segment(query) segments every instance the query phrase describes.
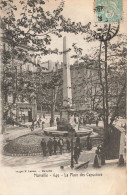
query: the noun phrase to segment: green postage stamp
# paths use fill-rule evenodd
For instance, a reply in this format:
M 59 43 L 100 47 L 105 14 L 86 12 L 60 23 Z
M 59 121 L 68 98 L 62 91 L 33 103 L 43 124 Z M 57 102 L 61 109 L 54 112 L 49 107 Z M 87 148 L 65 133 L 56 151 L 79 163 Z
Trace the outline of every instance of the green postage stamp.
M 123 20 L 123 9 L 122 0 L 95 0 L 95 4 L 96 18 L 96 23 L 108 23 L 106 22 L 111 23 L 122 22 Z

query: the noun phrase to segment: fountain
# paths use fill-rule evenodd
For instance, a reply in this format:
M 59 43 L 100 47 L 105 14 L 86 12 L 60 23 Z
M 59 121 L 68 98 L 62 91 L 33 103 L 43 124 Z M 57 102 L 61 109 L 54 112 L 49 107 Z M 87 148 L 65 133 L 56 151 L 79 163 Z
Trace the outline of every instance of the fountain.
M 75 113 L 73 112 L 76 110 L 72 109 L 72 97 L 71 80 L 70 69 L 69 60 L 69 56 L 67 50 L 67 44 L 66 37 L 64 37 L 63 40 L 63 109 L 61 109 L 60 114 L 60 120 L 57 126 L 58 127 L 51 127 L 45 128 L 44 132 L 46 135 L 57 136 L 68 136 L 71 129 L 73 128 L 75 131 L 75 135 L 84 136 L 86 136 L 92 133 L 92 128 L 84 127 L 78 127 L 78 123 L 77 125 L 72 122 L 71 117 L 71 113 Z

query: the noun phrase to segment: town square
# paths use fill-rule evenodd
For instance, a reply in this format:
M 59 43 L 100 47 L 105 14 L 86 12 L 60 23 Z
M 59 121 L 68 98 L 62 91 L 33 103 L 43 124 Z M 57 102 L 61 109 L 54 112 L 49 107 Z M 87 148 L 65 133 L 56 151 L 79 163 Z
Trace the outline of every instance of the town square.
M 125 167 L 126 163 L 126 76 L 127 35 L 122 25 L 123 18 L 122 11 L 122 3 L 116 4 L 116 8 L 112 7 L 112 2 L 109 6 L 113 9 L 108 11 L 107 4 L 103 5 L 103 1 L 96 1 L 92 6 L 91 19 L 84 15 L 83 22 L 78 20 L 78 16 L 74 19 L 72 13 L 65 14 L 67 11 L 67 1 L 56 1 L 30 0 L 24 1 L 6 0 L 1 3 L 2 12 L 0 30 L 1 80 L 1 136 L 2 148 L 1 153 L 3 166 L 15 169 L 19 168 L 44 169 L 53 169 L 81 171 L 111 168 Z M 87 4 L 85 9 L 87 10 Z

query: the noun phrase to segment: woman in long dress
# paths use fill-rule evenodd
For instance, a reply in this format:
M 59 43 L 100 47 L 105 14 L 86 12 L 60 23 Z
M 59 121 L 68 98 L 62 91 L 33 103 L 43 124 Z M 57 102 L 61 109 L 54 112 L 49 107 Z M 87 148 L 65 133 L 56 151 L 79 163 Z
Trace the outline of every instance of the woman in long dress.
M 97 147 L 96 154 L 94 160 L 94 165 L 93 166 L 97 168 L 100 168 L 101 166 L 101 152 L 99 147 Z

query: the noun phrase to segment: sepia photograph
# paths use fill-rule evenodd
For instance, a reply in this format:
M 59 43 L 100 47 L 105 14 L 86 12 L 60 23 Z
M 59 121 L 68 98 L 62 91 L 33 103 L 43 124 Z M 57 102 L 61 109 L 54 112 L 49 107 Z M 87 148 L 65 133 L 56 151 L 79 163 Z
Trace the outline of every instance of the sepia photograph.
M 11 186 L 13 177 L 15 182 L 22 177 L 22 182 L 27 177 L 42 180 L 51 181 L 55 178 L 63 180 L 69 177 L 73 184 L 68 184 L 68 180 L 66 181 L 67 185 L 74 185 L 73 178 L 82 183 L 81 191 L 68 191 L 60 193 L 66 195 L 76 194 L 121 195 L 126 194 L 126 118 L 126 97 L 127 47 L 127 0 L 1 0 L 0 7 L 0 77 L 1 84 L 0 93 L 0 142 L 1 146 L 0 157 L 1 157 L 0 168 L 1 173 L 0 180 L 0 195 L 6 195 L 10 194 L 17 195 L 23 194 L 34 195 L 35 193 L 31 191 L 26 191 L 14 189 L 9 193 L 9 188 L 5 190 L 5 185 Z M 94 193 L 94 191 L 86 193 L 83 188 L 83 182 L 89 186 L 90 178 L 92 182 L 101 180 L 102 186 L 109 181 L 110 185 L 107 193 L 100 187 L 102 193 Z M 44 194 L 51 194 L 47 186 Z M 56 194 L 60 195 L 57 190 Z M 113 187 L 110 186 L 114 182 Z

